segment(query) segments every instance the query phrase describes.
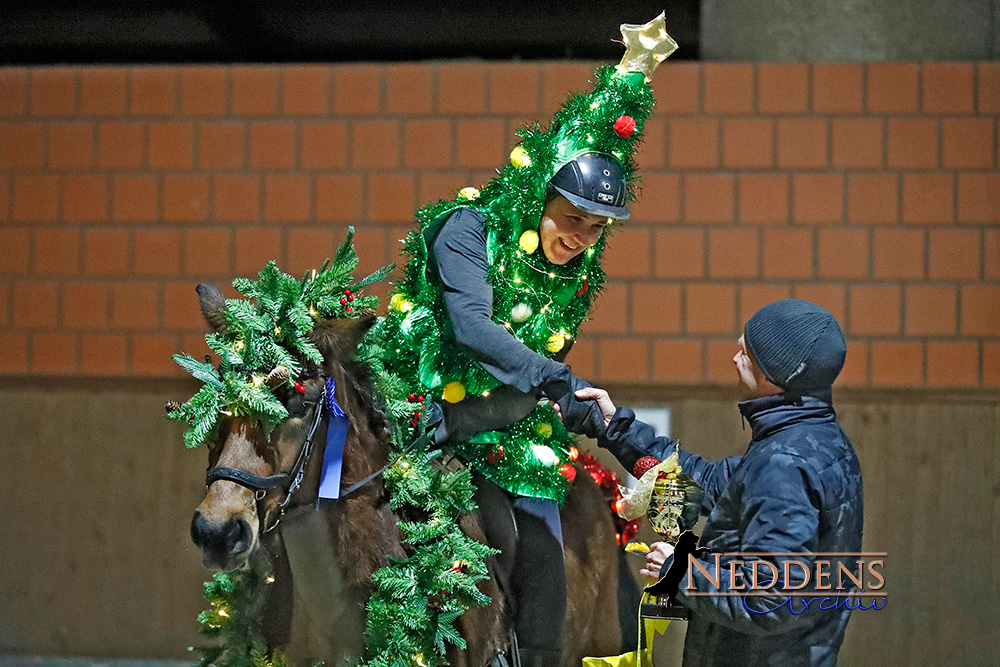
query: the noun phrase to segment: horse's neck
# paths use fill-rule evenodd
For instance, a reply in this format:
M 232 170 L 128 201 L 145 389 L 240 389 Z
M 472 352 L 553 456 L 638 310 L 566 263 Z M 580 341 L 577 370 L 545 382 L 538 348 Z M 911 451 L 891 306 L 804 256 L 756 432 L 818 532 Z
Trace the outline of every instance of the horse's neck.
M 327 426 L 325 422 L 316 434 L 315 447 L 297 496 L 308 503 L 288 512 L 281 524 L 281 534 L 291 573 L 292 622 L 287 651 L 292 658 L 326 660 L 328 664 L 338 664 L 343 657 L 360 656 L 363 649 L 364 607 L 369 593 L 372 572 L 386 564 L 387 554 L 403 555 L 394 520 L 383 498 L 383 478 L 376 478 L 347 498 L 325 502 L 317 508 L 309 499 L 317 498 L 326 445 Z M 374 472 L 388 461 L 388 443 L 383 440 L 387 432 L 372 433 L 373 409 L 368 395 L 354 396 L 355 392 L 341 390 L 338 397 L 351 422 L 344 451 L 342 488 Z M 334 376 L 339 386 L 346 390 L 350 385 L 342 371 Z
M 286 649 L 290 657 L 298 661 L 311 660 L 326 660 L 328 664 L 338 664 L 343 658 L 360 656 L 363 648 L 364 602 L 358 599 L 357 590 L 345 577 L 344 569 L 335 554 L 333 532 L 326 512 L 304 507 L 292 513 L 281 524 L 281 535 L 288 561 L 291 577 L 292 617 L 291 632 Z

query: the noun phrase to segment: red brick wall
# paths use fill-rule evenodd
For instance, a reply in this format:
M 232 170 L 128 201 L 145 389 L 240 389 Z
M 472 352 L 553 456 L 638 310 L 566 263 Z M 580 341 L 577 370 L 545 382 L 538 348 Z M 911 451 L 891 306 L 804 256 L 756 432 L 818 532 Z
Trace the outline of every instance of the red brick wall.
M 298 273 L 321 262 L 353 223 L 365 269 L 390 261 L 415 209 L 425 201 L 487 179 L 514 145 L 514 130 L 529 118 L 547 119 L 569 89 L 583 87 L 593 64 L 398 64 L 400 65 L 0 69 L 0 375 L 176 376 L 169 354 L 182 348 L 200 354 L 202 324 L 192 286 L 199 281 L 226 283 L 272 259 Z M 605 381 L 652 383 L 731 383 L 731 355 L 743 321 L 761 304 L 790 295 L 811 299 L 832 309 L 851 340 L 842 385 L 1000 387 L 1000 173 L 997 169 L 1000 64 L 695 64 L 667 62 L 653 80 L 660 101 L 640 157 L 647 184 L 630 223 L 610 241 L 608 288 L 570 359 L 581 374 Z

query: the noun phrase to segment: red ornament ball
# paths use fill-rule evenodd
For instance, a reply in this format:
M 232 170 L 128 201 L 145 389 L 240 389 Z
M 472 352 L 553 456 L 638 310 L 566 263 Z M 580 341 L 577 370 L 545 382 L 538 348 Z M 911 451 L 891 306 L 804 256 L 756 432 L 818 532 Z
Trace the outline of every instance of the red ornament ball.
M 344 310 L 349 313 L 353 312 L 353 308 L 352 307 L 348 307 Z
M 408 401 L 411 402 L 415 402 L 416 400 L 416 396 L 414 393 L 410 393 L 408 396 Z
M 631 540 L 639 531 L 639 524 L 638 520 L 633 520 L 626 523 L 622 532 L 625 541 Z
M 352 293 L 351 290 L 347 289 L 344 292 L 345 295 L 349 297 L 350 297 Z
M 342 297 L 339 301 L 341 305 L 346 305 L 348 301 L 347 301 L 346 297 Z
M 621 138 L 629 138 L 634 132 L 636 128 L 636 121 L 631 117 L 626 115 L 622 115 L 614 122 L 614 130 Z
M 636 461 L 633 470 L 633 474 L 637 479 L 642 477 L 647 471 L 660 463 L 660 461 L 654 457 L 650 456 L 645 456 Z
M 491 449 L 487 454 L 487 462 L 492 465 L 499 463 L 504 457 L 504 450 L 502 446 L 498 446 Z
M 569 483 L 573 483 L 575 479 L 577 473 L 575 467 L 571 464 L 567 463 L 560 466 L 559 471 L 563 476 Z

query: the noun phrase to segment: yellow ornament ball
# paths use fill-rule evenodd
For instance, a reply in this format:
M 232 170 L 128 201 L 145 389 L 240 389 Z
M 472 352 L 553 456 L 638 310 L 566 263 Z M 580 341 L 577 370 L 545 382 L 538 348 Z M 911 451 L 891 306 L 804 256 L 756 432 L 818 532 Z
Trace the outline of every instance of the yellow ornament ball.
M 562 333 L 556 333 L 549 337 L 546 344 L 546 348 L 549 352 L 556 353 L 560 351 L 564 347 L 566 338 Z
M 389 303 L 391 309 L 397 312 L 407 312 L 412 310 L 412 303 L 408 300 L 404 294 L 397 293 L 392 296 Z
M 519 237 L 519 245 L 522 250 L 528 254 L 532 254 L 537 250 L 539 243 L 539 236 L 536 230 L 527 230 Z
M 462 401 L 466 396 L 466 389 L 460 382 L 454 381 L 445 385 L 443 389 L 443 399 L 450 403 L 457 403 Z
M 476 187 L 468 186 L 461 189 L 458 193 L 458 198 L 466 200 L 473 200 L 479 197 L 480 192 Z
M 510 155 L 510 161 L 512 165 L 519 168 L 530 167 L 532 163 L 531 157 L 523 147 L 517 146 L 512 151 Z
M 545 439 L 550 438 L 553 432 L 553 429 L 551 425 L 546 423 L 538 423 L 535 427 L 536 433 L 540 436 Z

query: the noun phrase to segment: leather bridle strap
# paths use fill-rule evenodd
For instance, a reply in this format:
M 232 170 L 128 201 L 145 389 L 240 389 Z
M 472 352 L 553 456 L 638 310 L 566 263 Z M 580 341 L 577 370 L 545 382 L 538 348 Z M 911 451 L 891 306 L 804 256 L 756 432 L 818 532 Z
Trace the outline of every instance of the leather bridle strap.
M 222 480 L 234 482 L 249 489 L 256 491 L 264 491 L 279 487 L 285 488 L 290 484 L 291 476 L 285 472 L 264 477 L 257 476 L 242 470 L 228 467 L 215 467 L 206 472 L 206 487 L 216 481 Z
M 216 481 L 223 480 L 236 483 L 255 492 L 260 500 L 268 490 L 280 487 L 286 489 L 286 497 L 282 504 L 284 506 L 294 491 L 301 483 L 311 451 L 313 439 L 323 416 L 322 402 L 315 402 L 316 408 L 314 418 L 307 435 L 297 454 L 296 459 L 290 471 L 286 473 L 279 473 L 265 477 L 260 477 L 239 469 L 228 467 L 217 467 L 209 469 L 206 473 L 206 487 Z
M 339 499 L 342 499 L 384 473 L 388 469 L 394 465 L 408 453 L 422 447 L 430 441 L 434 432 L 430 431 L 411 443 L 405 452 L 401 454 L 381 468 L 351 485 L 345 489 L 341 490 Z

